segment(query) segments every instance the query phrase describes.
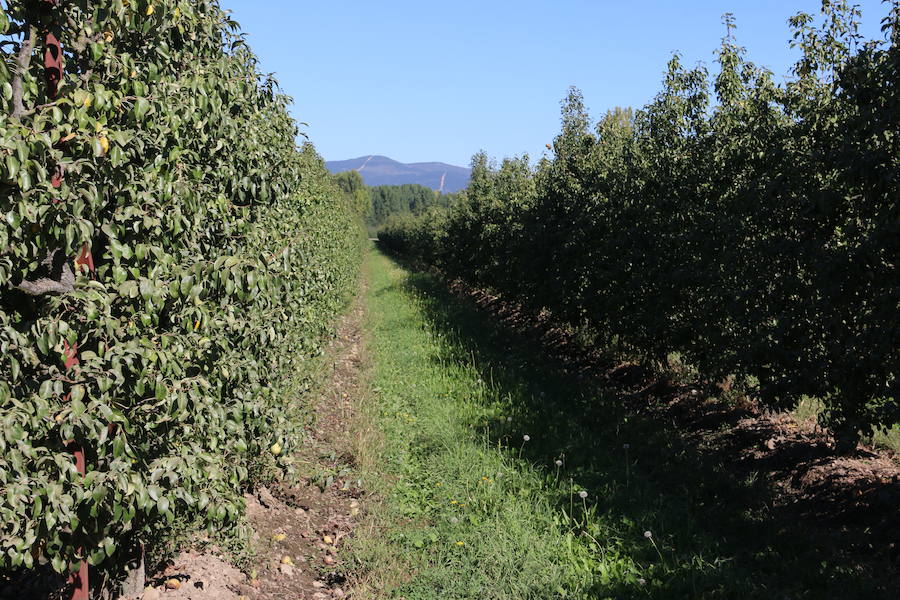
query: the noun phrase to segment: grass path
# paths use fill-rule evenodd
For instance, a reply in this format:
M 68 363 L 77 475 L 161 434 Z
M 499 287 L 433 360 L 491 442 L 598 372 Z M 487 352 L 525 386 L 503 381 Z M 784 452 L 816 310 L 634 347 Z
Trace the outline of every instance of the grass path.
M 699 457 L 669 429 L 631 418 L 618 401 L 593 385 L 559 372 L 545 362 L 540 352 L 512 341 L 486 317 L 447 293 L 440 283 L 426 274 L 410 274 L 379 252 L 371 252 L 367 260 L 368 348 L 372 392 L 366 420 L 378 435 L 366 437 L 364 474 L 368 489 L 382 500 L 356 534 L 352 549 L 358 580 L 353 588 L 356 597 L 419 599 L 644 598 L 887 598 L 885 585 L 852 561 L 843 560 L 840 549 L 791 536 L 790 525 L 772 519 L 765 482 L 735 479 Z
M 355 554 L 369 568 L 366 585 L 356 587 L 361 596 L 419 598 L 549 598 L 584 585 L 564 566 L 585 552 L 559 529 L 559 517 L 545 494 L 545 476 L 490 444 L 475 428 L 507 416 L 490 399 L 490 384 L 485 382 L 476 367 L 444 357 L 448 342 L 440 331 L 429 327 L 421 303 L 405 289 L 407 274 L 380 254 L 370 256 L 369 312 L 371 321 L 370 357 L 375 401 L 370 407 L 383 436 L 380 451 L 383 472 L 369 485 L 386 500 L 375 517 L 368 535 L 360 535 Z

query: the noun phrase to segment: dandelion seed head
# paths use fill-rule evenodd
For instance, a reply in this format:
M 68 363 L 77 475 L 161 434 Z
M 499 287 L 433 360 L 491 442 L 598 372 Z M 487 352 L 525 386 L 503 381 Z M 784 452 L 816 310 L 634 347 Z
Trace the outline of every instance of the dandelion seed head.
M 639 585 L 643 586 L 647 583 L 645 579 L 643 578 L 639 578 L 638 581 Z
M 509 415 L 506 419 L 507 422 L 512 422 L 513 418 L 510 416 Z
M 588 495 L 588 492 L 583 490 L 579 492 L 579 497 L 583 499 L 586 499 Z
M 531 438 L 530 437 L 528 434 L 524 434 L 526 435 L 523 435 L 523 440 L 526 442 L 530 441 Z
M 648 530 L 643 533 L 644 537 L 648 539 L 652 539 L 653 536 L 651 531 Z
M 561 467 L 563 465 L 563 461 L 559 459 L 557 459 L 556 461 L 555 459 L 555 464 L 557 467 Z

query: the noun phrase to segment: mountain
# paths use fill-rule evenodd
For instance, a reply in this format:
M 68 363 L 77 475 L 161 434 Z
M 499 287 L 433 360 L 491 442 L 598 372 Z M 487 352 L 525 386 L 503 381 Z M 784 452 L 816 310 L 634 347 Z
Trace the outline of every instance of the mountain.
M 388 185 L 397 185 L 415 183 L 443 192 L 456 192 L 467 187 L 470 176 L 470 169 L 437 162 L 428 162 L 404 164 L 384 156 L 375 155 L 346 160 L 334 161 L 327 161 L 326 166 L 330 172 L 335 173 L 351 170 L 358 171 L 367 185 L 371 186 Z

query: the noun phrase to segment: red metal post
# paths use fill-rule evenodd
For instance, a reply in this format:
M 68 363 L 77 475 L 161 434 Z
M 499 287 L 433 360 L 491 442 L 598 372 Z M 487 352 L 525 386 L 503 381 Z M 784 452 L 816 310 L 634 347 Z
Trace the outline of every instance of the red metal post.
M 89 600 L 90 596 L 89 585 L 89 567 L 86 561 L 82 561 L 77 572 L 70 575 L 68 582 L 72 587 L 72 593 L 71 600 Z M 84 450 L 73 441 L 68 442 L 67 447 L 74 457 L 76 469 L 81 475 L 86 475 L 86 462 Z M 77 367 L 80 363 L 78 356 L 78 344 L 70 345 L 68 341 L 64 341 L 64 353 L 65 359 L 64 366 L 67 371 Z M 86 244 L 85 244 L 79 257 L 75 260 L 76 270 L 80 270 L 82 265 L 87 267 L 92 274 L 94 270 L 92 256 Z M 68 401 L 69 395 L 64 399 Z
M 68 582 L 72 587 L 72 600 L 89 600 L 89 580 L 88 565 L 86 561 L 81 561 L 78 572 L 70 574 Z M 64 340 L 64 353 L 65 359 L 64 366 L 67 371 L 79 366 L 78 345 L 71 345 Z M 86 462 L 83 448 L 77 445 L 73 440 L 68 443 L 67 447 L 73 454 L 77 471 L 82 475 L 86 475 Z M 68 401 L 70 395 L 66 394 L 65 400 Z
M 62 78 L 62 51 L 60 42 L 53 32 L 49 31 L 45 33 L 44 42 L 44 71 L 47 87 L 47 96 L 52 100 L 57 99 L 59 86 Z
M 53 32 L 48 30 L 44 35 L 44 72 L 47 88 L 47 95 L 50 100 L 57 100 L 63 73 L 63 55 L 60 41 Z M 78 571 L 70 575 L 69 582 L 72 586 L 72 600 L 90 600 L 88 563 L 82 560 Z M 68 444 L 69 450 L 73 453 L 76 469 L 82 475 L 86 475 L 86 463 L 84 449 L 73 441 Z M 66 341 L 64 345 L 65 367 L 67 371 L 76 367 L 79 363 L 77 351 L 78 345 L 70 345 Z M 77 271 L 83 264 L 92 273 L 94 269 L 93 259 L 87 244 L 85 244 L 75 262 Z M 60 188 L 64 178 L 64 168 L 57 164 L 51 177 L 52 188 Z M 49 8 L 59 7 L 59 0 L 43 0 Z
M 91 251 L 87 243 L 83 244 L 81 252 L 74 262 L 76 267 L 76 271 L 83 267 L 85 267 L 92 276 L 95 272 L 95 268 Z
M 49 99 L 56 100 L 58 96 L 59 86 L 62 79 L 63 69 L 61 43 L 53 32 L 48 31 L 45 35 L 44 40 L 44 71 L 47 89 L 47 95 Z M 59 164 L 55 166 L 54 171 L 51 177 L 51 183 L 52 187 L 57 188 L 61 187 L 64 176 L 63 166 Z

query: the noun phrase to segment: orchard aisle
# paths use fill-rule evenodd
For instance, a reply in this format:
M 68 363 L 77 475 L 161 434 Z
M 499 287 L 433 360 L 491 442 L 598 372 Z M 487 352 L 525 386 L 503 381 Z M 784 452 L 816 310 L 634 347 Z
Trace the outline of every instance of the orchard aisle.
M 455 344 L 446 337 L 450 334 L 429 322 L 429 299 L 415 294 L 415 284 L 429 279 L 406 272 L 376 250 L 367 257 L 370 280 L 368 302 L 372 397 L 366 419 L 381 433 L 362 454 L 370 457 L 367 484 L 383 501 L 357 533 L 354 552 L 362 567 L 355 593 L 364 598 L 470 598 L 475 599 L 552 597 L 583 588 L 589 579 L 576 567 L 588 559 L 588 547 L 560 527 L 561 513 L 551 505 L 554 500 L 541 473 L 488 442 L 483 427 L 515 416 L 501 409 L 492 386 L 477 366 L 454 354 Z M 611 558 L 623 575 L 633 573 L 632 584 L 637 585 L 637 572 L 627 559 Z
M 507 324 L 449 292 L 445 283 L 427 274 L 409 272 L 375 249 L 367 256 L 366 329 L 371 395 L 362 410 L 358 464 L 368 494 L 365 518 L 355 530 L 348 549 L 353 597 L 415 600 L 565 598 L 892 598 L 898 584 L 881 536 L 873 536 L 861 522 L 839 528 L 817 517 L 815 504 L 791 502 L 765 469 L 733 469 L 735 460 L 711 448 L 712 433 L 685 432 L 668 416 L 662 419 L 635 403 L 634 381 L 622 383 L 574 372 Z

